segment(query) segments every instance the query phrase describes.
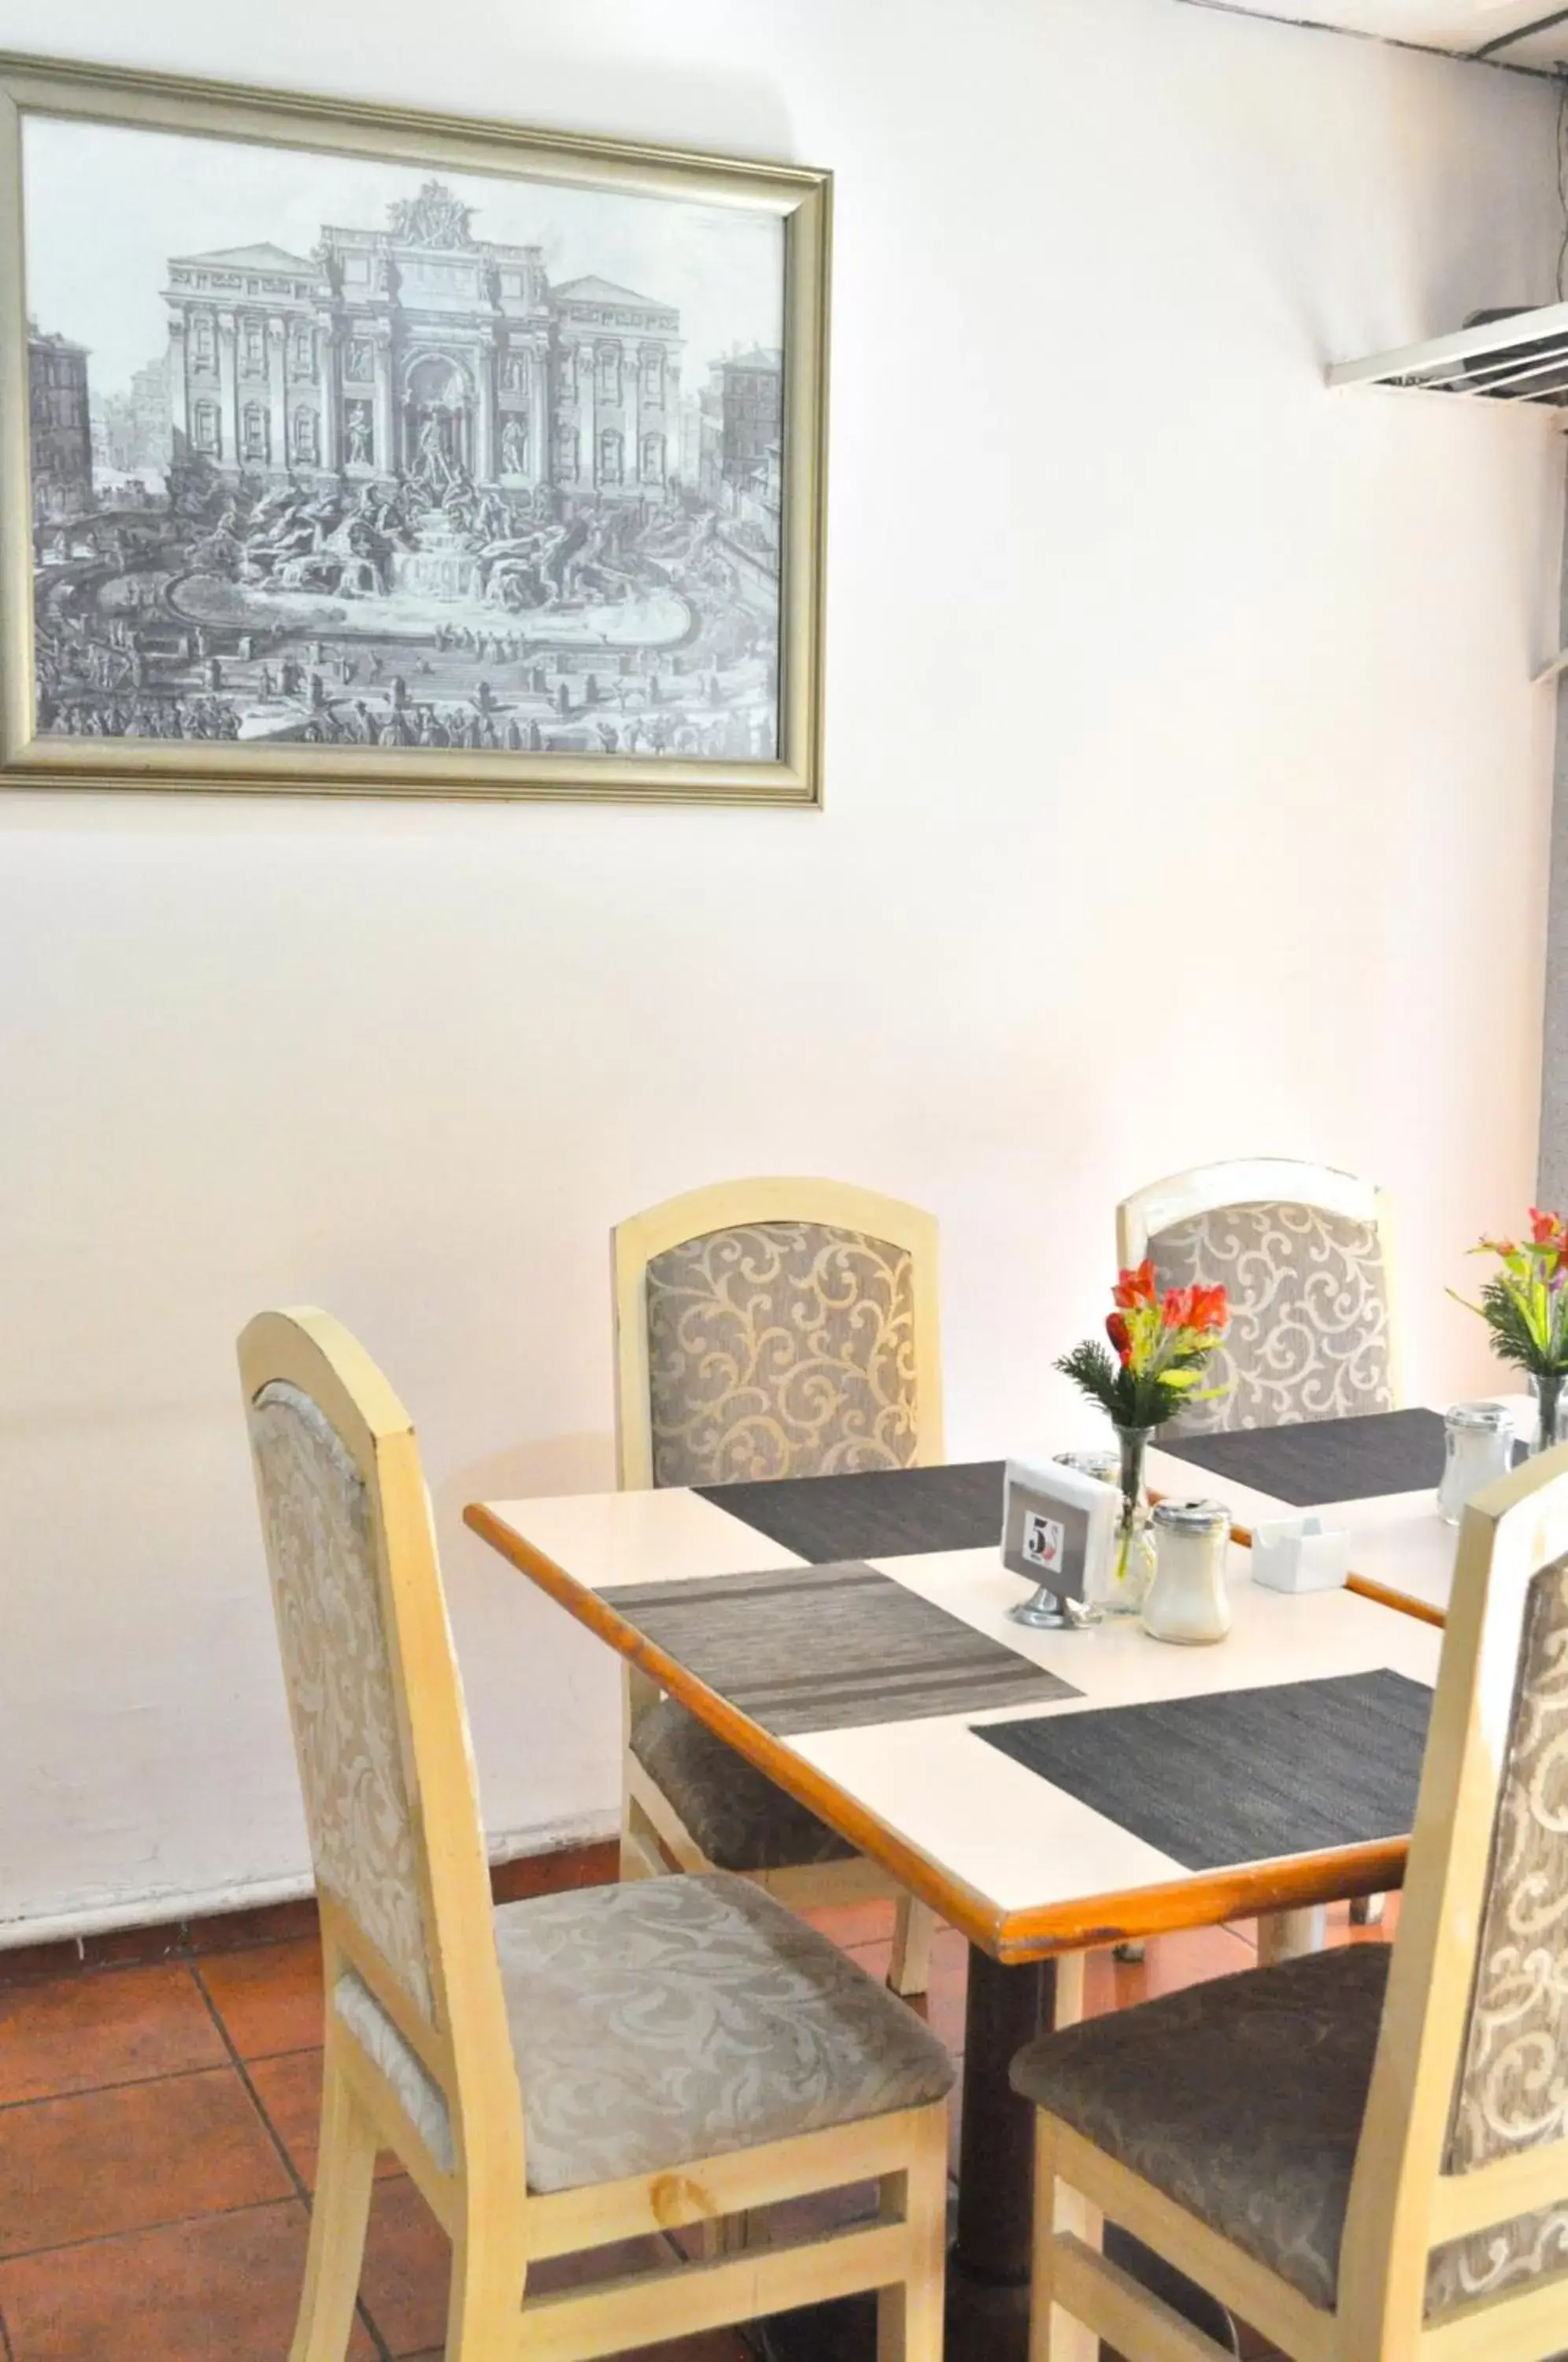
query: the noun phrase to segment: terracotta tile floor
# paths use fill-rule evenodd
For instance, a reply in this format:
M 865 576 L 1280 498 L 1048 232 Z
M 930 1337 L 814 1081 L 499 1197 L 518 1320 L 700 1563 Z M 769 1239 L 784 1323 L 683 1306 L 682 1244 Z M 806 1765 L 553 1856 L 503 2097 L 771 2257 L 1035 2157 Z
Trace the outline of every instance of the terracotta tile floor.
M 315 2161 L 321 2018 L 317 1948 L 306 1934 L 207 1951 L 149 1966 L 104 1964 L 51 1975 L 0 1953 L 0 2354 L 6 2362 L 282 2362 L 297 2301 Z M 443 2338 L 447 2244 L 412 2184 L 387 2157 L 373 2211 L 354 2362 L 435 2362 Z M 1252 1926 L 1205 1930 L 1153 1942 L 1142 1969 L 1096 1956 L 1088 1974 L 1088 2008 L 1096 2012 L 1251 1964 Z M 928 2015 L 950 2047 L 962 2046 L 965 1946 L 950 1930 L 937 1937 Z M 890 1946 L 888 1911 L 875 1907 L 819 1915 L 821 1923 L 874 1974 L 884 1975 Z M 664 2362 L 732 2362 L 744 2349 L 727 2333 L 659 2348 Z

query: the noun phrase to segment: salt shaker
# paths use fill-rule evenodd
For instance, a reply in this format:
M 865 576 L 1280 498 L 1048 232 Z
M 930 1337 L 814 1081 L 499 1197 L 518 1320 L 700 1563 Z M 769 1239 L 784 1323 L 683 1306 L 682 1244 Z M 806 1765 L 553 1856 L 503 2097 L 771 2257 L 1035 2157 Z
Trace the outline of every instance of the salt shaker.
M 1163 1500 L 1155 1504 L 1153 1514 L 1155 1562 L 1154 1575 L 1141 1615 L 1144 1630 L 1157 1639 L 1182 1644 L 1207 1644 L 1223 1639 L 1231 1627 L 1231 1609 L 1225 1577 L 1231 1526 L 1230 1511 L 1225 1505 L 1205 1500 Z
M 1478 1490 L 1512 1469 L 1514 1429 L 1508 1409 L 1500 1403 L 1482 1401 L 1454 1405 L 1445 1416 L 1445 1463 L 1438 1495 L 1438 1511 L 1444 1523 L 1458 1524 L 1464 1503 Z

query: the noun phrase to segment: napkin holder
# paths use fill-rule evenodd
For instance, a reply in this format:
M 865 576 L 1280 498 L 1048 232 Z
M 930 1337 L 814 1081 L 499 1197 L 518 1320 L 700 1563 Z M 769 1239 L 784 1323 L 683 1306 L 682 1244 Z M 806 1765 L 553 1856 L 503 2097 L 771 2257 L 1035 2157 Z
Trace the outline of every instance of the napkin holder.
M 1298 1517 L 1261 1522 L 1253 1529 L 1251 1571 L 1253 1582 L 1286 1594 L 1304 1594 L 1342 1587 L 1349 1571 L 1350 1534 L 1344 1527 L 1325 1528 L 1322 1518 L 1313 1511 Z
M 1121 1490 L 1058 1462 L 1041 1464 L 1010 1460 L 1006 1468 L 1001 1558 L 1005 1569 L 1036 1585 L 1032 1596 L 1008 1611 L 1010 1619 L 1029 1628 L 1058 1631 L 1077 1628 L 1099 1620 L 1096 1595 L 1103 1593 L 1106 1571 L 1114 1550 L 1121 1503 Z

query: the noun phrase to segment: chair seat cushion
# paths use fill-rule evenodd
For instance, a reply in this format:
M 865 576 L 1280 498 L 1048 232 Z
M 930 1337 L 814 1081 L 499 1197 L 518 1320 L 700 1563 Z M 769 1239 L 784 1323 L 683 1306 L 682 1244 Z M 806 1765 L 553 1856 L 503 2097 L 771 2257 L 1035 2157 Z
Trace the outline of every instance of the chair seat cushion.
M 744 1873 L 801 1867 L 854 1857 L 855 1848 L 722 1740 L 678 1701 L 667 1697 L 638 1721 L 632 1738 L 632 1753 L 675 1808 L 682 1823 L 707 1860 L 722 1870 Z
M 540 1896 L 497 1909 L 494 1921 L 507 2013 L 523 2089 L 529 2188 L 543 2193 L 650 2172 L 936 2101 L 950 2089 L 955 2069 L 945 2049 L 915 2015 L 827 1940 L 765 1893 L 741 1880 L 720 1874 L 664 1879 Z M 450 2165 L 451 2141 L 444 2099 L 362 1981 L 350 1971 L 337 1981 L 334 2006 L 403 2096 L 438 2162 Z
M 1333 2307 L 1350 2185 L 1379 2033 L 1390 1955 L 1381 1944 L 1342 1948 L 1217 1980 L 1036 2040 L 1013 2061 L 1013 2087 L 1273 2270 L 1320 2308 Z

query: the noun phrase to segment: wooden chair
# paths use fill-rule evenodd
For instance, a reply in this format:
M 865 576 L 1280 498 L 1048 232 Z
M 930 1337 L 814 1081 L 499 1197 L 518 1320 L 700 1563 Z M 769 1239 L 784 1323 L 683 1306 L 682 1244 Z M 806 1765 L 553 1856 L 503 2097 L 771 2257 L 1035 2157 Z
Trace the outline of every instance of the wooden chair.
M 1109 2216 L 1207 2289 L 1297 2362 L 1540 2362 L 1568 2345 L 1568 1446 L 1485 1489 L 1463 1511 L 1454 1584 L 1397 1937 L 1217 1981 L 1034 2043 L 1014 2062 L 1014 2085 L 1039 2105 L 1032 2362 L 1065 2362 L 1099 2335 L 1132 2362 L 1220 2362 L 1221 2348 L 1176 2317 L 1097 2251 L 1095 2218 Z
M 1152 1258 L 1162 1286 L 1223 1283 L 1231 1293 L 1231 1333 L 1213 1367 L 1229 1390 L 1217 1401 L 1197 1405 L 1170 1424 L 1173 1432 L 1190 1434 L 1342 1417 L 1394 1408 L 1400 1400 L 1392 1309 L 1392 1229 L 1388 1198 L 1375 1186 L 1326 1167 L 1275 1158 L 1221 1163 L 1169 1176 L 1135 1192 L 1117 1208 L 1118 1252 L 1124 1267 Z
M 468 1735 L 415 1440 L 406 1412 L 359 1343 L 323 1312 L 266 1312 L 244 1331 L 238 1355 L 319 1899 L 327 2008 L 319 2164 L 304 2294 L 291 2362 L 342 2362 L 349 2342 L 378 2149 L 395 2151 L 453 2241 L 447 2362 L 577 2362 L 840 2294 L 878 2290 L 882 2354 L 903 2362 L 939 2362 L 945 2225 L 945 2052 L 918 2020 L 825 1940 L 745 1881 L 682 1878 L 568 1892 L 492 1910 Z M 683 2261 L 668 2235 L 685 2226 L 716 2229 L 788 2199 L 868 2179 L 880 2184 L 880 2212 L 870 2224 Z M 659 2245 L 648 2268 L 612 2258 L 592 2282 L 528 2288 L 546 2259 L 652 2235 Z
M 1124 1268 L 1152 1258 L 1162 1286 L 1224 1283 L 1230 1295 L 1232 1321 L 1224 1345 L 1212 1363 L 1213 1383 L 1227 1389 L 1215 1402 L 1198 1403 L 1168 1422 L 1172 1434 L 1209 1433 L 1389 1410 L 1400 1401 L 1394 1319 L 1391 1201 L 1377 1187 L 1331 1168 L 1280 1158 L 1223 1162 L 1168 1176 L 1136 1192 L 1117 1208 L 1117 1253 Z M 1292 1914 L 1259 1927 L 1264 1953 L 1309 1946 L 1322 1921 L 1319 1913 L 1308 1922 Z M 1383 1897 L 1355 1897 L 1351 1915 L 1357 1925 L 1374 1924 L 1383 1916 Z
M 721 1184 L 676 1198 L 621 1223 L 612 1233 L 620 1482 L 628 1487 L 804 1477 L 939 1462 L 944 1456 L 935 1221 L 917 1209 L 848 1185 L 817 1179 L 759 1178 Z M 897 1904 L 890 1985 L 907 1996 L 927 1988 L 933 1914 L 630 1667 L 626 1669 L 621 1860 L 623 1878 L 718 1867 L 747 1877 L 798 1910 L 890 1896 Z

